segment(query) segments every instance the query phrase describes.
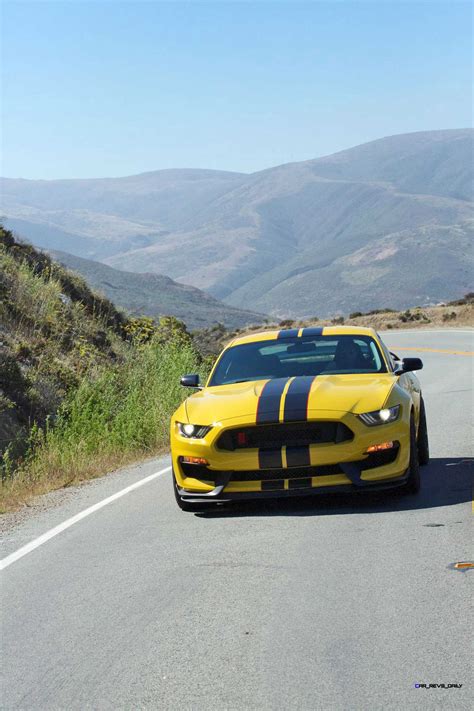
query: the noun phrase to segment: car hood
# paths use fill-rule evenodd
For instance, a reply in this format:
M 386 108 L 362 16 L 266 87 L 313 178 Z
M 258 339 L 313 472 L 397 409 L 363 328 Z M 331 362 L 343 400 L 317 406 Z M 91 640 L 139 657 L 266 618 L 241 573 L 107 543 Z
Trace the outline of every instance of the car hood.
M 384 374 L 368 374 L 320 375 L 313 379 L 305 378 L 308 390 L 308 416 L 317 418 L 318 411 L 350 412 L 357 414 L 378 409 L 383 407 L 396 381 L 392 373 Z M 185 404 L 189 422 L 206 425 L 225 420 L 245 418 L 249 422 L 255 422 L 259 399 L 267 380 L 260 380 L 205 388 L 187 399 Z M 302 380 L 298 377 L 280 379 L 282 392 L 284 385 L 289 381 Z

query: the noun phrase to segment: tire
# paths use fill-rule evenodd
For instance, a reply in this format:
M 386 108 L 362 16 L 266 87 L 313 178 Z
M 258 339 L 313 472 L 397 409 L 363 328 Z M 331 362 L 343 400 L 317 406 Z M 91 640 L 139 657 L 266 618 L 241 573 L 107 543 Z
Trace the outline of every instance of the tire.
M 429 446 L 426 416 L 425 407 L 423 399 L 421 397 L 420 405 L 420 409 L 418 433 L 417 443 L 419 464 L 424 465 L 428 464 L 430 456 L 429 453 Z
M 173 489 L 176 502 L 179 508 L 183 511 L 188 512 L 192 512 L 207 511 L 212 509 L 216 505 L 208 502 L 199 503 L 193 502 L 189 502 L 182 499 L 179 494 L 174 474 L 173 472 L 172 475 Z
M 407 482 L 405 486 L 405 491 L 411 494 L 415 494 L 419 492 L 421 487 L 420 468 L 417 443 L 415 422 L 412 415 L 410 423 L 410 448 L 409 471 Z

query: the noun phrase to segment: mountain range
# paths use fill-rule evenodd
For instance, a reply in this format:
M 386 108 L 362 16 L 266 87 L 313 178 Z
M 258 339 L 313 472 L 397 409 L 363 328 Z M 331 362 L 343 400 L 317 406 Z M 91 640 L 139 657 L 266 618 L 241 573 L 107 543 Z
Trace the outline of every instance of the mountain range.
M 412 133 L 383 138 L 326 157 L 279 166 L 251 174 L 203 170 L 162 170 L 124 178 L 49 181 L 2 179 L 2 210 L 8 226 L 47 250 L 61 250 L 129 272 L 153 272 L 199 288 L 233 306 L 268 313 L 278 317 L 311 317 L 386 306 L 396 308 L 453 299 L 472 289 L 473 183 L 473 129 L 462 129 Z

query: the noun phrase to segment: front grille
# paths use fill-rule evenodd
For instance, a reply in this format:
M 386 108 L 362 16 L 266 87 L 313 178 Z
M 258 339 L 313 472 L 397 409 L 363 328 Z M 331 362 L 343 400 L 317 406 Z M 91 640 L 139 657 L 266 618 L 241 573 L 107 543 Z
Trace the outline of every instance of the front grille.
M 325 466 L 296 467 L 288 469 L 283 469 L 244 471 L 236 471 L 232 472 L 230 481 L 263 481 L 285 479 L 297 479 L 328 475 L 336 475 L 342 473 L 340 469 L 339 465 L 327 465 Z
M 350 429 L 342 422 L 324 421 L 315 421 L 311 422 L 271 424 L 230 429 L 223 432 L 218 439 L 216 445 L 219 449 L 231 451 L 254 448 L 276 449 L 286 445 L 291 446 L 304 446 L 321 443 L 338 443 L 352 440 L 354 435 Z

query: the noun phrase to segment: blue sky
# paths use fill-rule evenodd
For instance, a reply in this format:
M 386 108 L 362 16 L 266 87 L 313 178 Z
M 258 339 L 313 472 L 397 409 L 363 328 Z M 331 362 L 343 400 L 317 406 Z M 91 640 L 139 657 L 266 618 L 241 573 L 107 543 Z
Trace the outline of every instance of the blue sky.
M 296 2 L 130 2 L 106 1 L 21 2 L 3 1 L 3 176 L 31 178 L 54 178 L 118 176 L 171 167 L 209 168 L 250 172 L 286 162 L 313 158 L 386 135 L 429 129 L 465 127 L 472 123 L 471 2 L 432 0 Z

